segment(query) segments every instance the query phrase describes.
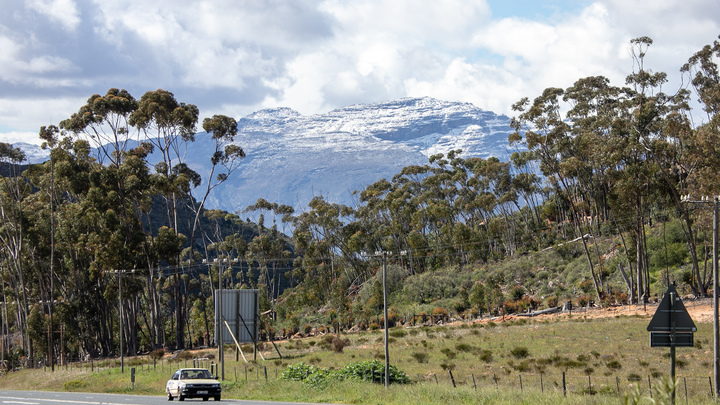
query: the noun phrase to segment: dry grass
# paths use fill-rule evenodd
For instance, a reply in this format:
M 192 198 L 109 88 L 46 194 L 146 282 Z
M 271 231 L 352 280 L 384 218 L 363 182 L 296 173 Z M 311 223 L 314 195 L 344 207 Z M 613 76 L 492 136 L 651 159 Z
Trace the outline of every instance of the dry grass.
M 403 403 L 399 398 L 414 398 L 415 403 L 473 403 L 493 397 L 500 403 L 562 403 L 562 377 L 565 372 L 568 396 L 590 403 L 618 403 L 618 388 L 622 394 L 633 384 L 637 384 L 643 393 L 648 393 L 648 377 L 651 385 L 669 374 L 669 348 L 649 348 L 648 316 L 623 316 L 600 318 L 572 315 L 537 321 L 519 320 L 497 324 L 460 325 L 395 329 L 391 340 L 389 361 L 419 383 L 404 387 L 393 387 L 389 393 L 378 387 L 347 382 L 331 390 L 287 389 L 293 383 L 275 379 L 278 373 L 288 365 L 303 362 L 326 368 L 339 368 L 349 363 L 383 357 L 383 332 L 377 331 L 342 336 L 350 341 L 340 353 L 326 343 L 328 336 L 321 336 L 278 343 L 283 357 L 279 359 L 271 344 L 262 352 L 267 360 L 263 362 L 258 354 L 257 363 L 236 362 L 234 350 L 226 350 L 225 379 L 225 397 L 291 401 L 366 403 L 381 403 L 367 395 L 367 389 L 379 390 L 379 397 L 385 396 L 388 403 Z M 90 371 L 88 367 L 54 371 L 28 370 L 8 374 L 0 379 L 2 389 L 78 390 L 162 394 L 165 381 L 175 368 L 184 366 L 183 361 L 173 363 L 163 358 L 154 367 L 137 368 L 135 390 L 131 390 L 129 366 L 122 375 L 117 367 Z M 696 348 L 678 348 L 678 398 L 684 401 L 684 383 L 692 403 L 710 402 L 708 377 L 712 375 L 712 324 L 696 322 L 699 330 L 695 335 Z M 453 375 L 457 388 L 453 388 L 449 370 Z M 245 354 L 251 360 L 255 354 Z

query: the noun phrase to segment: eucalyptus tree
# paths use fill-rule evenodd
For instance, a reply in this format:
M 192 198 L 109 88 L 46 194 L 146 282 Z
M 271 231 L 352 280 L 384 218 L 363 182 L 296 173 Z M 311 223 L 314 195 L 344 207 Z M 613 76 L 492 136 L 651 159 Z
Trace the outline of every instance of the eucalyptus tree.
M 706 45 L 690 57 L 687 63 L 682 66 L 681 72 L 689 77 L 691 85 L 702 107 L 704 114 L 704 120 L 693 129 L 689 130 L 687 125 L 677 125 L 671 129 L 681 147 L 677 165 L 681 170 L 682 175 L 680 188 L 686 193 L 697 193 L 697 195 L 718 195 L 720 188 L 720 131 L 720 71 L 717 66 L 720 59 L 720 41 L 716 40 L 711 44 Z M 687 210 L 684 211 L 689 236 L 688 238 L 693 254 L 695 250 L 695 233 L 690 226 L 690 216 Z M 710 282 L 709 278 L 701 277 L 698 268 L 694 278 L 700 286 L 702 294 L 706 292 Z
M 152 144 L 161 157 L 161 161 L 155 165 L 154 188 L 164 199 L 166 206 L 167 225 L 180 237 L 178 229 L 179 221 L 179 200 L 189 197 L 191 189 L 200 185 L 201 181 L 200 176 L 189 168 L 184 162 L 189 143 L 194 141 L 199 112 L 195 105 L 178 102 L 172 93 L 161 89 L 146 92 L 137 103 L 137 108 L 130 116 L 128 122 L 139 130 L 146 141 Z M 187 308 L 185 284 L 178 273 L 173 276 L 174 288 L 175 341 L 179 348 L 185 347 L 184 330 Z M 182 265 L 178 257 L 172 261 L 177 265 Z
M 616 191 L 622 201 L 634 209 L 634 234 L 636 257 L 637 292 L 646 300 L 649 296 L 650 278 L 645 239 L 645 224 L 647 216 L 647 207 L 654 202 L 672 201 L 678 209 L 683 209 L 680 199 L 681 182 L 678 173 L 678 147 L 676 130 L 688 126 L 683 113 L 687 108 L 687 91 L 681 90 L 673 96 L 663 93 L 662 86 L 668 81 L 665 72 L 654 72 L 645 67 L 645 56 L 653 41 L 648 37 L 640 37 L 630 41 L 635 68 L 625 81 L 631 87 L 625 90 L 618 107 L 619 115 L 613 124 L 612 138 L 613 152 L 612 158 L 618 163 L 613 178 Z M 693 243 L 690 239 L 693 262 L 693 273 L 697 275 L 699 271 Z M 691 223 L 689 217 L 685 216 L 688 231 Z M 698 285 L 693 283 L 692 288 L 698 292 Z
M 146 140 L 152 144 L 161 157 L 161 161 L 154 166 L 157 173 L 156 187 L 166 200 L 167 225 L 178 230 L 178 200 L 190 192 L 191 186 L 196 187 L 200 184 L 199 176 L 188 168 L 184 163 L 189 143 L 194 141 L 199 112 L 195 105 L 178 102 L 172 93 L 165 90 L 147 91 L 141 98 L 136 109 L 129 118 L 130 125 L 138 128 Z
M 7 171 L 6 176 L 0 176 L 0 231 L 0 243 L 6 259 L 6 266 L 2 267 L 8 272 L 3 275 L 4 280 L 11 288 L 14 299 L 17 303 L 16 322 L 17 330 L 21 331 L 23 339 L 23 347 L 32 363 L 33 353 L 30 336 L 27 332 L 27 322 L 29 314 L 28 296 L 27 253 L 26 231 L 27 215 L 24 211 L 24 203 L 32 191 L 32 185 L 21 176 L 21 165 L 26 159 L 24 151 L 9 144 L 0 142 L 0 162 Z M 4 305 L 8 305 L 7 297 L 5 297 Z
M 556 189 L 561 192 L 570 204 L 574 223 L 582 243 L 598 301 L 602 301 L 600 282 L 590 250 L 585 235 L 585 215 L 580 203 L 576 174 L 574 170 L 577 162 L 577 157 L 574 150 L 571 124 L 564 119 L 561 109 L 560 101 L 565 92 L 559 88 L 548 88 L 530 104 L 529 98 L 524 98 L 512 106 L 513 110 L 520 112 L 519 116 L 512 119 L 511 124 L 515 132 L 509 136 L 509 143 L 513 145 L 524 143 L 540 160 L 540 168 L 543 174 Z
M 293 237 L 297 265 L 304 271 L 303 279 L 307 288 L 311 289 L 323 303 L 331 296 L 330 287 L 334 280 L 338 279 L 342 271 L 348 280 L 360 280 L 364 282 L 363 269 L 359 254 L 351 242 L 351 236 L 347 232 L 347 225 L 354 222 L 356 212 L 349 207 L 340 204 L 328 203 L 321 197 L 317 196 L 313 198 L 309 204 L 310 210 L 295 217 Z
M 82 107 L 69 118 L 60 122 L 60 129 L 73 133 L 76 137 L 86 140 L 95 148 L 98 162 L 103 163 L 107 160 L 112 165 L 119 166 L 122 162 L 123 154 L 128 148 L 131 142 L 137 140 L 138 131 L 130 124 L 130 118 L 137 108 L 138 104 L 134 97 L 125 90 L 121 90 L 111 87 L 103 97 L 98 94 L 92 95 Z
M 199 222 L 200 215 L 212 190 L 216 188 L 226 181 L 232 173 L 238 169 L 240 160 L 245 157 L 245 153 L 241 147 L 233 143 L 234 138 L 237 134 L 237 123 L 233 118 L 222 115 L 215 115 L 211 118 L 206 118 L 203 122 L 203 129 L 210 134 L 214 144 L 214 150 L 210 159 L 211 163 L 210 172 L 206 181 L 205 189 L 198 205 L 193 207 L 195 214 L 190 234 L 190 246 L 193 247 L 196 233 Z M 194 204 L 194 199 L 191 198 L 190 201 Z

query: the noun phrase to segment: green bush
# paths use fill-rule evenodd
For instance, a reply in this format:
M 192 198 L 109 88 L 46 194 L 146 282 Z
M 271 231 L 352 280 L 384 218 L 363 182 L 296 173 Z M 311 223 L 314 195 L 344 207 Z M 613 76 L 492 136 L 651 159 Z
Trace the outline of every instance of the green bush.
M 457 355 L 457 353 L 448 348 L 444 348 L 440 351 L 449 359 L 454 359 Z
M 427 353 L 423 352 L 414 352 L 410 355 L 419 363 L 427 363 L 428 361 L 429 356 Z
M 529 356 L 529 351 L 527 347 L 521 346 L 519 346 L 514 348 L 509 352 L 513 355 L 516 359 L 525 358 Z
M 622 366 L 620 362 L 616 360 L 610 360 L 606 365 L 609 369 L 614 370 L 618 370 L 622 368 Z
M 393 330 L 389 331 L 389 336 L 391 336 L 397 338 L 402 338 L 406 336 L 407 334 L 407 332 L 403 330 Z
M 302 381 L 309 386 L 319 388 L 324 387 L 328 381 L 350 379 L 364 381 L 370 381 L 378 383 L 384 383 L 385 379 L 384 370 L 385 372 L 384 363 L 377 360 L 349 364 L 338 370 L 331 370 L 318 368 L 301 362 L 293 366 L 288 366 L 280 375 L 280 379 Z M 406 374 L 398 369 L 394 366 L 390 364 L 389 371 L 389 383 L 409 384 L 411 380 Z
M 462 352 L 470 352 L 473 350 L 473 346 L 465 343 L 460 343 L 455 346 L 455 347 L 457 351 Z
M 280 373 L 280 378 L 285 380 L 300 381 L 304 381 L 310 374 L 314 373 L 317 369 L 315 366 L 306 364 L 303 362 L 297 364 L 288 366 L 288 367 Z
M 64 390 L 69 391 L 81 390 L 82 389 L 88 385 L 85 381 L 77 380 L 71 380 L 66 382 L 65 382 L 63 386 Z
M 482 350 L 479 355 L 480 360 L 486 363 L 489 363 L 493 361 L 492 351 L 486 349 L 484 350 Z

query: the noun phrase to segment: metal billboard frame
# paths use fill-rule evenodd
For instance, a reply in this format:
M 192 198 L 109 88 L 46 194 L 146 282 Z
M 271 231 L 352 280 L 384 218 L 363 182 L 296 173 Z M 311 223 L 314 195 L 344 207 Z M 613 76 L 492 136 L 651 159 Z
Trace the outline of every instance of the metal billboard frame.
M 239 343 L 253 343 L 257 342 L 259 334 L 259 289 L 253 289 L 233 290 L 223 289 L 222 291 L 215 289 L 215 297 L 221 297 L 222 303 L 222 313 L 221 315 L 218 307 L 220 303 L 219 299 L 215 299 L 215 330 L 216 344 L 235 344 L 235 339 Z

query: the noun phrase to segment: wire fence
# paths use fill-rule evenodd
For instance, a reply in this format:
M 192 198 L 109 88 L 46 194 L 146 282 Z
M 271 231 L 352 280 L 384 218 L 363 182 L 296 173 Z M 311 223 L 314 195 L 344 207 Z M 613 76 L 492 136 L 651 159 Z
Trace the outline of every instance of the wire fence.
M 437 373 L 418 374 L 411 377 L 415 384 L 451 385 L 456 388 L 461 388 L 478 390 L 492 388 L 499 390 L 518 390 L 522 392 L 563 395 L 601 395 L 622 397 L 638 387 L 642 395 L 653 397 L 653 387 L 662 383 L 662 377 L 634 375 L 630 377 L 586 375 L 566 373 L 515 373 L 494 375 L 468 373 L 458 369 Z M 215 376 L 219 374 L 218 365 L 212 360 L 205 358 L 181 359 L 149 359 L 141 360 L 136 358 L 127 361 L 124 367 L 128 370 L 135 368 L 134 372 L 139 374 L 150 371 L 158 371 L 170 373 L 181 367 L 200 367 L 209 369 Z M 678 375 L 677 380 L 676 393 L 677 403 L 693 404 L 693 399 L 713 399 L 714 391 L 712 376 L 686 376 Z M 276 367 L 250 363 L 250 364 L 227 366 L 224 372 L 226 380 L 238 382 L 265 381 L 278 378 L 281 370 Z M 118 361 L 91 361 L 75 362 L 55 366 L 58 369 L 75 370 L 86 372 L 97 372 L 121 367 Z
M 415 375 L 414 382 L 425 384 L 451 384 L 455 387 L 468 387 L 476 390 L 491 387 L 500 390 L 514 389 L 514 390 L 567 395 L 571 394 L 580 395 L 616 395 L 621 397 L 633 390 L 634 385 L 639 388 L 641 394 L 652 397 L 654 386 L 662 383 L 662 379 L 651 375 L 643 376 L 636 375 L 631 378 L 615 376 L 601 376 L 570 374 L 564 372 L 557 374 L 516 373 L 504 375 L 477 375 L 460 371 L 447 370 L 445 374 Z M 678 400 L 687 403 L 692 403 L 692 398 L 713 398 L 714 392 L 712 377 L 684 376 L 677 376 L 676 396 Z

